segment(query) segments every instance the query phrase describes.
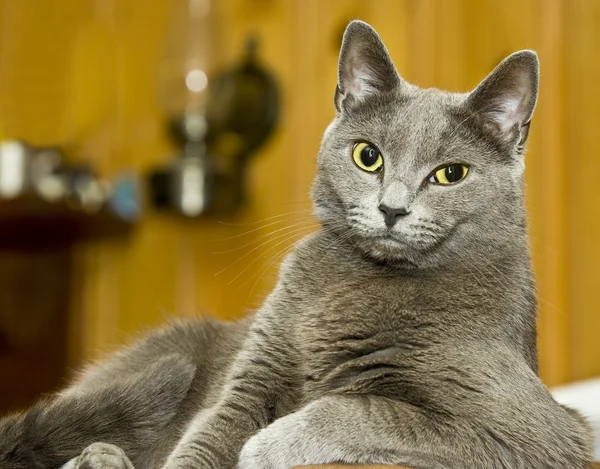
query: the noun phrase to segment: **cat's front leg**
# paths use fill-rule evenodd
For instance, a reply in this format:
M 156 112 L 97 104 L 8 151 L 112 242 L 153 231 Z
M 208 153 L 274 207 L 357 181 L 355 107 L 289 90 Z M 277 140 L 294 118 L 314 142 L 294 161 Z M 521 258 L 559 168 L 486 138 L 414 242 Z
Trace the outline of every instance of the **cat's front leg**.
M 211 408 L 202 410 L 192 419 L 186 431 L 165 463 L 162 469 L 231 469 L 235 467 L 240 450 L 246 441 L 259 430 L 266 427 L 276 419 L 279 412 L 293 401 L 296 391 L 290 383 L 290 379 L 296 367 L 293 357 L 293 352 L 283 339 L 286 335 L 280 328 L 281 321 L 270 322 L 267 309 L 263 309 L 262 315 L 252 325 L 242 351 L 238 354 L 230 372 L 218 403 Z
M 332 395 L 314 401 L 302 409 L 279 419 L 252 437 L 242 449 L 238 463 L 238 469 L 289 469 L 295 466 L 334 463 L 361 464 L 385 464 L 408 465 L 413 469 L 466 468 L 449 444 L 440 440 L 440 436 L 427 420 L 410 406 L 375 396 Z

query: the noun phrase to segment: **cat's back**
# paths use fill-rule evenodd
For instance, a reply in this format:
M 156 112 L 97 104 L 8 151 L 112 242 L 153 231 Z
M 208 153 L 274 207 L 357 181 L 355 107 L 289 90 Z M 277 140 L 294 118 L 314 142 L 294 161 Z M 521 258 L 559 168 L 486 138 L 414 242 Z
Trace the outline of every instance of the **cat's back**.
M 163 327 L 151 332 L 127 347 L 111 355 L 106 359 L 87 368 L 81 373 L 67 392 L 80 392 L 86 389 L 91 389 L 108 381 L 127 381 L 129 377 L 142 371 L 165 357 L 176 355 L 195 366 L 195 378 L 193 384 L 193 389 L 196 396 L 209 396 L 215 388 L 219 386 L 225 373 L 242 344 L 252 318 L 250 317 L 234 322 L 225 322 L 210 318 L 202 319 L 198 318 L 172 321 Z

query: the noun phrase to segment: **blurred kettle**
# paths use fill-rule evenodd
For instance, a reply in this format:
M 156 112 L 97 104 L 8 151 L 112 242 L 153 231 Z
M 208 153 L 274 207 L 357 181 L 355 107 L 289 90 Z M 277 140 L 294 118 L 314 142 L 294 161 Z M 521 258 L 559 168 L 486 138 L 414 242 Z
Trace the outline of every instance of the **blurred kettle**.
M 179 147 L 178 157 L 168 165 L 156 169 L 149 175 L 150 197 L 155 207 L 190 217 L 215 214 L 223 215 L 232 214 L 240 208 L 247 197 L 245 183 L 247 164 L 252 154 L 263 145 L 275 128 L 279 112 L 280 102 L 279 92 L 275 79 L 257 60 L 258 42 L 254 37 L 248 39 L 244 58 L 239 65 L 216 76 L 210 80 L 210 91 L 205 112 L 192 110 L 174 118 L 169 123 L 170 135 Z

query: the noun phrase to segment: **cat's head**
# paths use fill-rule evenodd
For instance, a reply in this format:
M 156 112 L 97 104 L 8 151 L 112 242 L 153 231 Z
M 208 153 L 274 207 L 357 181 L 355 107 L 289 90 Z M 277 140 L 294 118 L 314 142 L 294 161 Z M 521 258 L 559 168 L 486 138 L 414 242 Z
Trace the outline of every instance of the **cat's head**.
M 348 26 L 344 36 L 339 62 L 338 84 L 335 97 L 336 117 L 325 133 L 318 161 L 318 169 L 312 192 L 317 217 L 327 229 L 334 229 L 353 241 L 361 251 L 378 260 L 401 262 L 413 267 L 428 266 L 465 259 L 465 254 L 474 249 L 495 249 L 503 243 L 525 243 L 523 188 L 523 150 L 537 98 L 539 62 L 534 51 L 520 51 L 508 57 L 470 93 L 460 94 L 431 89 L 421 89 L 406 82 L 399 76 L 378 34 L 366 23 L 355 21 Z

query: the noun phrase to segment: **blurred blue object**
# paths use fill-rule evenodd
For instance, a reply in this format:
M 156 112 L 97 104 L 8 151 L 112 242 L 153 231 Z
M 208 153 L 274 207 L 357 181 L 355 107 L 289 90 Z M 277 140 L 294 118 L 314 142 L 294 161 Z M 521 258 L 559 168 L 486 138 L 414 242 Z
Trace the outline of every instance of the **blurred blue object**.
M 141 204 L 141 198 L 138 179 L 133 173 L 126 173 L 112 180 L 111 188 L 108 195 L 107 203 L 111 211 L 123 219 L 132 222 L 138 220 L 141 216 L 142 209 Z

